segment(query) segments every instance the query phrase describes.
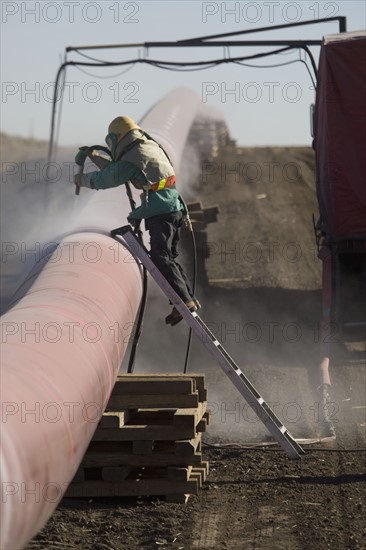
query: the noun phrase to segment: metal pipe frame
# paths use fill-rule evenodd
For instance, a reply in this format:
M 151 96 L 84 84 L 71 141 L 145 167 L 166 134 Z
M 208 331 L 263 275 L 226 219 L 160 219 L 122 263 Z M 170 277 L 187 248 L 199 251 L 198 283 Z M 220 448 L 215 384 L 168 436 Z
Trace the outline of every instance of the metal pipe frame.
M 123 48 L 138 47 L 150 48 L 157 47 L 166 47 L 170 48 L 175 47 L 184 47 L 231 46 L 287 46 L 300 47 L 305 45 L 310 46 L 321 46 L 322 40 L 295 40 L 291 41 L 281 40 L 232 41 L 206 42 L 209 40 L 218 39 L 266 31 L 278 30 L 329 22 L 338 21 L 340 33 L 347 31 L 347 19 L 344 15 L 334 17 L 303 21 L 278 25 L 219 34 L 211 35 L 176 41 L 163 41 L 122 44 L 76 46 L 70 46 L 66 48 L 66 52 L 82 50 Z

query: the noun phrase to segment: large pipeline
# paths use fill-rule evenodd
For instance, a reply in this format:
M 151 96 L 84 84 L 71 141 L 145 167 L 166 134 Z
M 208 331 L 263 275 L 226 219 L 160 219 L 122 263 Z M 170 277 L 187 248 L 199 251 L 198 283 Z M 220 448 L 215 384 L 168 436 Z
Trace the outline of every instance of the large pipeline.
M 124 355 L 141 296 L 141 275 L 136 263 L 122 246 L 103 234 L 125 223 L 129 204 L 121 188 L 96 192 L 82 190 L 81 196 L 75 199 L 69 181 L 60 181 L 55 185 L 27 186 L 15 180 L 6 190 L 11 198 L 12 215 L 3 217 L 7 222 L 2 237 L 7 255 L 3 264 L 8 283 L 4 285 L 7 311 L 1 318 L 2 329 L 1 398 L 2 403 L 1 438 L 1 550 L 20 549 L 43 527 L 61 499 L 80 463 L 107 402 Z M 140 122 L 142 127 L 160 141 L 170 156 L 178 174 L 184 145 L 192 122 L 202 109 L 198 96 L 186 89 L 178 89 L 159 102 Z M 49 242 L 58 244 L 37 278 L 31 275 L 24 279 L 24 273 L 41 260 L 35 252 L 22 257 L 22 250 L 49 251 Z M 21 282 L 16 298 L 11 297 Z M 66 227 L 68 236 L 62 240 Z
M 108 237 L 98 234 L 73 234 L 61 242 L 28 293 L 2 319 L 2 345 L 1 386 L 2 408 L 1 445 L 2 487 L 1 512 L 1 550 L 21 549 L 43 526 L 57 505 L 79 466 L 112 390 L 131 333 L 141 294 L 141 276 L 138 266 L 124 247 Z

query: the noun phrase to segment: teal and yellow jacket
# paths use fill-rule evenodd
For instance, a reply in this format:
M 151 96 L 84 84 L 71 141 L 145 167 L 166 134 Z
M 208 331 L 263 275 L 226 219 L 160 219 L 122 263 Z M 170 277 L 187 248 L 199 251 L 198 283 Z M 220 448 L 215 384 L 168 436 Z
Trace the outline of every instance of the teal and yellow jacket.
M 128 220 L 149 218 L 153 216 L 180 211 L 187 215 L 187 208 L 174 185 L 164 188 L 164 182 L 169 181 L 175 176 L 173 167 L 162 148 L 147 134 L 140 130 L 136 129 L 129 132 L 118 144 L 114 156 L 117 160 L 109 163 L 100 171 L 88 174 L 92 185 L 96 190 L 116 187 L 130 181 L 137 189 L 141 190 L 141 205 L 132 211 L 128 216 Z M 151 188 L 160 187 L 155 192 Z

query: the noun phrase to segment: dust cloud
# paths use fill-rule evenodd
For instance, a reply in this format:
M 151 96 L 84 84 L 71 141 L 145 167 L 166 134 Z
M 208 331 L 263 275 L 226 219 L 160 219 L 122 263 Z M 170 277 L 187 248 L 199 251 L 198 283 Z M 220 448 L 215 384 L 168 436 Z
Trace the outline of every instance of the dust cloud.
M 3 163 L 4 170 L 1 175 L 1 251 L 2 255 L 1 278 L 2 314 L 9 308 L 13 295 L 32 269 L 51 253 L 63 238 L 76 232 L 85 231 L 109 234 L 110 230 L 124 224 L 129 211 L 129 203 L 123 188 L 118 188 L 100 192 L 82 189 L 79 196 L 75 196 L 75 187 L 73 183 L 73 176 L 77 169 L 73 161 L 75 150 L 63 153 L 58 161 L 49 163 L 44 159 L 14 163 Z

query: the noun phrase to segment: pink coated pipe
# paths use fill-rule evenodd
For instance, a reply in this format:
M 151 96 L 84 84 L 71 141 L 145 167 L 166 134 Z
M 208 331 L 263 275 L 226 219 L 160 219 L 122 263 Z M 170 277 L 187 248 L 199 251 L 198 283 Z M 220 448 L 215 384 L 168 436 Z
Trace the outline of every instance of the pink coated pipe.
M 1 434 L 1 550 L 20 549 L 43 527 L 61 499 L 80 463 L 108 400 L 129 340 L 141 296 L 142 284 L 139 267 L 124 247 L 109 237 L 93 233 L 79 233 L 71 236 L 61 242 L 28 292 L 2 319 L 1 399 L 2 403 Z

